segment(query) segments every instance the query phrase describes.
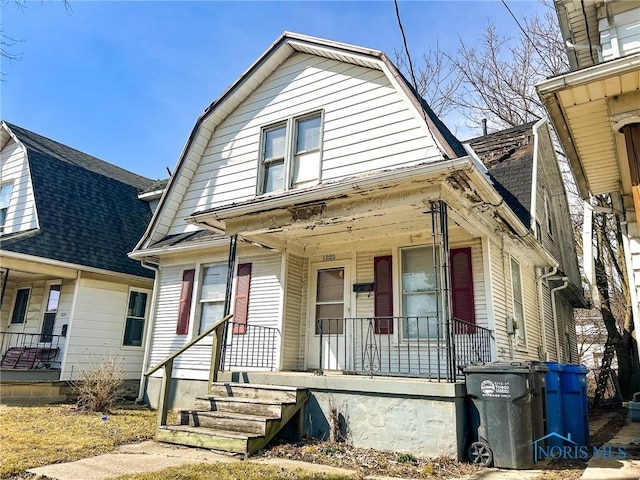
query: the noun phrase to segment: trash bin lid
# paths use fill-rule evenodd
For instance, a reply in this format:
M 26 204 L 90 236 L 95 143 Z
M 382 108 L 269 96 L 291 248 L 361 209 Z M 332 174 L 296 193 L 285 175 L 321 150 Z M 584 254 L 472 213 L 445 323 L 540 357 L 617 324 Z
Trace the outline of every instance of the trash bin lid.
M 504 373 L 530 373 L 534 371 L 540 371 L 545 372 L 549 369 L 543 364 L 535 361 L 514 361 L 510 362 L 504 361 L 498 361 L 494 362 L 481 364 L 472 364 L 465 366 L 463 370 L 465 374 L 470 373 L 485 373 L 489 372 Z
M 560 372 L 564 370 L 564 365 L 557 362 L 544 362 L 544 365 L 551 371 L 556 371 Z
M 575 373 L 585 374 L 589 371 L 587 367 L 583 365 L 571 364 L 564 364 L 563 363 L 562 368 L 564 372 Z

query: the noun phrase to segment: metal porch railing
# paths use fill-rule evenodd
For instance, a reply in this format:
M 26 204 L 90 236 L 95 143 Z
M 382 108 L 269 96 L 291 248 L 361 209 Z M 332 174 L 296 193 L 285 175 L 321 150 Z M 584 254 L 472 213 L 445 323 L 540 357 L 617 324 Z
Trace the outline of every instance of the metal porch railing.
M 255 368 L 272 370 L 276 369 L 276 354 L 280 338 L 280 332 L 277 328 L 229 322 L 227 328 L 226 340 L 222 357 L 220 370 L 227 370 L 235 368 Z
M 0 334 L 0 342 L 1 368 L 22 370 L 43 369 L 59 369 L 61 364 L 60 353 L 60 346 L 64 344 L 64 336 L 60 335 L 3 331 Z
M 422 317 L 348 318 L 330 318 L 318 319 L 316 325 L 320 370 L 334 370 L 357 374 L 419 377 L 452 382 L 463 377 L 461 367 L 470 363 L 491 362 L 491 331 L 483 327 L 456 319 L 443 323 L 435 317 Z

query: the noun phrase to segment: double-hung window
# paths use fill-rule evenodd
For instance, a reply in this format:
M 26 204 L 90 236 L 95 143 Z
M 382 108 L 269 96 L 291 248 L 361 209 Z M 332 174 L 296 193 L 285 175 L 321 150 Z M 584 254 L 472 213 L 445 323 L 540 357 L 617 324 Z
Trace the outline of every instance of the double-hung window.
M 522 344 L 525 340 L 524 317 L 524 308 L 521 276 L 520 265 L 513 257 L 511 260 L 511 271 L 513 306 L 514 332 L 517 343 Z
M 142 346 L 144 327 L 146 316 L 148 294 L 144 292 L 132 290 L 129 294 L 129 300 L 128 304 L 123 343 L 124 346 Z
M 199 333 L 203 332 L 224 316 L 224 303 L 226 291 L 227 273 L 227 265 L 211 265 L 203 268 L 201 283 L 200 300 L 200 322 Z
M 439 298 L 433 258 L 433 249 L 429 247 L 415 247 L 401 250 L 401 262 L 402 267 L 401 276 L 402 293 L 403 335 L 404 339 L 436 338 L 440 337 L 438 314 L 439 310 Z
M 6 183 L 0 187 L 0 233 L 4 228 L 5 223 L 7 217 L 13 185 L 12 183 Z
M 24 324 L 28 308 L 30 293 L 30 288 L 28 287 L 26 288 L 18 288 L 16 294 L 14 306 L 11 318 L 11 324 Z
M 320 177 L 321 161 L 321 148 L 322 116 L 320 112 L 289 119 L 264 129 L 262 134 L 261 171 L 262 179 L 259 194 L 283 191 L 288 189 L 305 187 L 317 183 Z

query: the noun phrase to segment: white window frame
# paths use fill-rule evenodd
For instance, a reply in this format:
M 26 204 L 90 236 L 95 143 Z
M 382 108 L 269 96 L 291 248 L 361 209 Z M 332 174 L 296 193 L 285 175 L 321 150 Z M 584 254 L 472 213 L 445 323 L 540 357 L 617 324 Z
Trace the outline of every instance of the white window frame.
M 526 346 L 527 337 L 526 332 L 526 313 L 522 277 L 522 265 L 517 259 L 511 256 L 509 265 L 510 271 L 511 290 L 512 308 L 514 324 L 513 332 L 514 331 L 515 342 L 517 346 Z M 518 271 L 520 290 L 519 294 L 520 294 L 519 302 L 516 301 L 516 293 L 514 289 L 514 271 L 513 266 L 515 263 L 518 267 Z M 521 322 L 518 322 L 516 316 L 516 304 L 519 303 L 521 307 L 522 317 Z
M 404 297 L 405 293 L 403 289 L 403 252 L 409 250 L 422 248 L 430 250 L 431 255 L 434 256 L 434 246 L 429 243 L 424 245 L 416 245 L 401 247 L 397 248 L 397 254 L 392 259 L 398 266 L 394 269 L 396 272 L 396 286 L 393 287 L 397 292 L 397 310 L 394 304 L 394 311 L 399 311 L 402 318 L 407 316 L 404 310 Z M 413 337 L 405 335 L 404 318 L 398 325 L 398 332 L 394 332 L 394 336 L 396 336 L 398 343 L 435 341 L 436 342 L 444 338 L 444 330 L 443 319 L 439 317 L 435 321 L 439 326 L 439 330 L 440 336 L 436 335 L 430 330 L 430 335 L 423 337 Z M 434 290 L 427 290 L 413 293 L 435 293 L 436 298 L 436 302 L 440 302 L 440 296 L 436 287 Z M 437 311 L 435 313 L 443 313 Z
M 122 337 L 121 348 L 126 349 L 139 349 L 143 348 L 145 343 L 146 329 L 149 319 L 149 313 L 151 297 L 151 290 L 130 287 L 127 296 L 124 312 L 124 319 L 121 339 Z M 142 317 L 142 335 L 140 345 L 133 345 L 125 344 L 125 339 L 127 322 L 130 317 L 139 321 L 140 317 L 129 316 L 128 313 L 129 304 L 131 299 L 131 294 L 134 293 L 143 293 L 147 295 L 146 300 L 144 313 L 144 317 Z
M 257 196 L 278 194 L 293 189 L 306 187 L 319 184 L 321 181 L 324 125 L 324 110 L 315 110 L 270 124 L 261 129 L 259 149 L 260 154 L 259 159 L 258 179 L 256 193 Z M 298 127 L 298 122 L 318 116 L 320 120 L 320 129 L 318 143 L 318 147 L 298 152 L 296 151 Z M 294 180 L 294 172 L 296 157 L 318 152 L 318 170 L 316 179 L 306 182 L 299 187 L 293 184 Z M 280 156 L 265 159 L 266 133 L 275 129 L 285 127 L 285 146 L 284 157 Z M 284 177 L 282 190 L 265 191 L 265 186 L 267 169 L 265 165 L 283 161 Z
M 198 284 L 196 301 L 191 303 L 196 305 L 197 312 L 196 321 L 193 328 L 193 336 L 199 335 L 202 331 L 202 312 L 205 304 L 220 304 L 224 307 L 226 288 L 226 280 L 228 275 L 227 271 L 225 275 L 224 290 L 219 297 L 203 299 L 202 294 L 204 284 L 205 270 L 210 267 L 221 267 L 228 271 L 228 263 L 222 262 L 212 262 L 210 263 L 205 263 L 198 265 L 197 271 L 198 275 Z M 194 295 L 196 291 L 194 288 Z
M 0 233 L 3 232 L 8 218 L 9 209 L 11 205 L 11 198 L 13 194 L 13 181 L 11 181 L 0 184 L 0 197 L 1 199 L 1 194 L 4 189 L 8 187 L 10 188 L 6 206 L 0 205 Z M 3 212 L 4 210 L 4 216 Z
M 15 291 L 11 310 L 9 316 L 8 321 L 8 327 L 21 325 L 26 326 L 29 309 L 31 298 L 32 289 L 32 285 L 18 285 Z M 17 302 L 18 296 L 18 292 L 21 290 L 28 290 L 27 301 L 27 307 L 22 322 L 13 322 L 13 318 Z

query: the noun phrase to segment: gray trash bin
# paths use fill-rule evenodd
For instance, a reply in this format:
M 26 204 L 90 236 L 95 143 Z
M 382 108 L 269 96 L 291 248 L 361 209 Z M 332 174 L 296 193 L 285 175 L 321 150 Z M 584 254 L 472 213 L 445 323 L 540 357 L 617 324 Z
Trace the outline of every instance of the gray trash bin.
M 544 436 L 544 418 L 545 374 L 547 368 L 540 362 L 494 362 L 480 365 L 469 365 L 465 369 L 468 404 L 469 408 L 470 444 L 468 451 L 469 458 L 472 462 L 500 468 L 517 469 L 531 469 L 534 465 L 534 441 Z

